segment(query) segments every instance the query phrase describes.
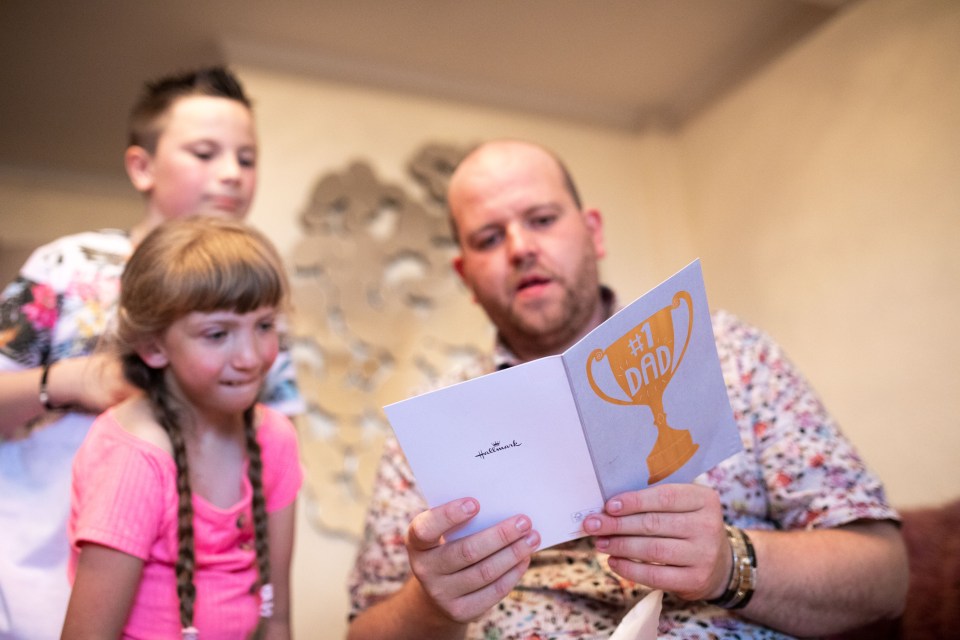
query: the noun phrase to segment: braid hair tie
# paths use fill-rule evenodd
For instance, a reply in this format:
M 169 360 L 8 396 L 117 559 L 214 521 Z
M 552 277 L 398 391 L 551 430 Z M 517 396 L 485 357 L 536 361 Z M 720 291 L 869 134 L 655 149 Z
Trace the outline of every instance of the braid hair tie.
M 273 589 L 272 584 L 268 583 L 262 586 L 260 590 L 261 603 L 260 606 L 260 618 L 271 618 L 273 613 Z
M 198 640 L 199 634 L 199 630 L 195 627 L 191 626 L 182 629 L 182 640 Z

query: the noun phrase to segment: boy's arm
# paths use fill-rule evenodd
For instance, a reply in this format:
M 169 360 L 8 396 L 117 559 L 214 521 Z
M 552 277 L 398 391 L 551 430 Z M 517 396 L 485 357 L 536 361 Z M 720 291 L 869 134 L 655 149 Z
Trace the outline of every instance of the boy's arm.
M 10 438 L 16 434 L 16 430 L 43 414 L 44 409 L 39 397 L 39 390 L 42 368 L 34 368 L 25 370 L 0 373 L 0 440 Z
M 49 404 L 55 407 L 72 407 L 92 413 L 99 413 L 135 393 L 136 389 L 124 379 L 120 362 L 109 353 L 98 354 L 60 360 L 50 366 L 47 375 L 46 388 Z M 43 368 L 38 367 L 20 371 L 0 373 L 0 436 L 11 437 L 15 430 L 41 415 L 45 410 L 40 398 L 40 384 Z
M 265 626 L 265 640 L 288 640 L 291 636 L 290 623 L 291 617 L 290 594 L 290 570 L 295 529 L 296 501 L 268 515 L 268 525 L 271 583 L 273 590 L 273 611 Z
M 120 636 L 130 612 L 140 580 L 144 562 L 136 557 L 98 544 L 86 543 L 81 548 L 76 575 L 60 640 L 96 638 L 116 638 Z

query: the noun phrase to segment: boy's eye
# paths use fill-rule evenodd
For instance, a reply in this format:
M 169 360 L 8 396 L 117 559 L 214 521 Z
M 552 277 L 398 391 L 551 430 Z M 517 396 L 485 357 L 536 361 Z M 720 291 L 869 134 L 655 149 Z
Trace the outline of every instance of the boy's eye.
M 260 322 L 258 326 L 261 331 L 265 332 L 269 332 L 275 329 L 276 324 L 275 320 L 265 320 Z
M 204 338 L 215 341 L 220 340 L 226 337 L 227 333 L 226 331 L 221 329 L 215 330 L 209 330 L 203 334 Z
M 256 166 L 256 154 L 252 153 L 242 153 L 238 155 L 238 164 L 243 167 L 247 168 L 251 168 Z

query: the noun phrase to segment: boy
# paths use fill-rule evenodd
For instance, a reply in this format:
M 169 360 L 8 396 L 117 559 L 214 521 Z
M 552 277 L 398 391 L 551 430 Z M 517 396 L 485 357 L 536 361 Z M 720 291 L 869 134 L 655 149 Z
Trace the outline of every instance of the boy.
M 250 102 L 236 78 L 223 68 L 209 68 L 165 78 L 149 85 L 132 111 L 125 167 L 134 187 L 145 196 L 146 216 L 128 233 L 105 230 L 64 237 L 36 250 L 0 298 L 0 531 L 0 637 L 58 638 L 68 598 L 66 521 L 69 509 L 71 461 L 96 414 L 133 393 L 112 356 L 94 349 L 110 326 L 124 264 L 138 242 L 163 220 L 197 214 L 242 219 L 247 213 L 255 190 L 257 144 Z M 263 400 L 288 415 L 301 409 L 288 353 L 283 352 L 272 369 Z

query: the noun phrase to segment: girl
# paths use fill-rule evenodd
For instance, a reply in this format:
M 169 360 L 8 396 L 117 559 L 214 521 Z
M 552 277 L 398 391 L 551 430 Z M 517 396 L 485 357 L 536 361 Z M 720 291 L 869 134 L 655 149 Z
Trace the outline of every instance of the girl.
M 172 220 L 152 231 L 133 254 L 122 276 L 117 334 L 126 379 L 143 391 L 99 416 L 75 459 L 69 533 L 71 545 L 70 574 L 74 582 L 62 638 L 245 638 L 259 628 L 267 638 L 289 638 L 289 570 L 294 528 L 294 500 L 302 480 L 294 429 L 287 418 L 255 401 L 278 351 L 276 320 L 288 291 L 280 259 L 263 235 L 239 223 L 207 217 Z
M 0 294 L 0 532 L 0 637 L 54 640 L 60 637 L 70 592 L 66 579 L 69 550 L 67 535 L 72 460 L 97 415 L 136 391 L 125 380 L 114 354 L 95 348 L 115 319 L 120 278 L 131 253 L 148 232 L 164 220 L 197 215 L 244 219 L 256 190 L 258 141 L 250 100 L 236 75 L 221 67 L 207 67 L 168 75 L 146 84 L 130 115 L 125 165 L 133 186 L 143 194 L 144 213 L 129 231 L 97 230 L 64 236 L 35 250 L 15 278 Z M 282 349 L 261 400 L 290 416 L 304 411 L 303 401 L 296 387 L 290 352 Z

